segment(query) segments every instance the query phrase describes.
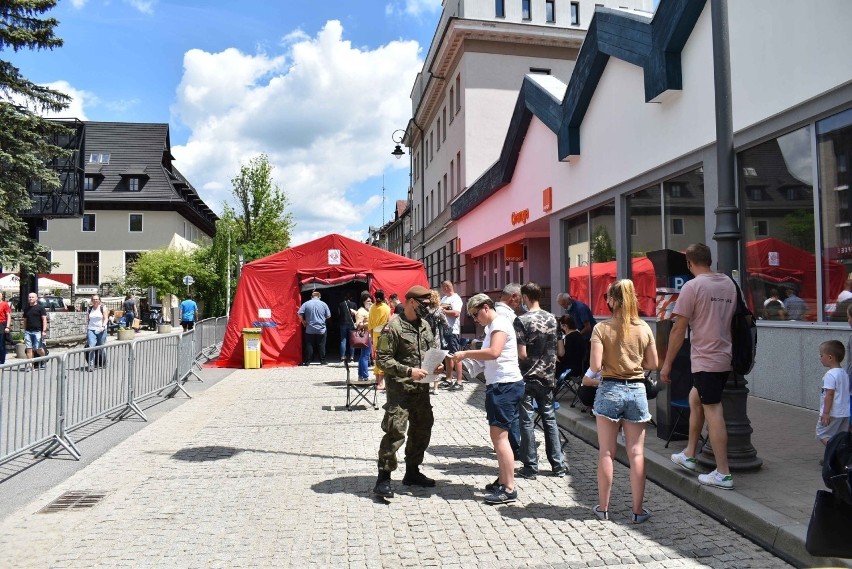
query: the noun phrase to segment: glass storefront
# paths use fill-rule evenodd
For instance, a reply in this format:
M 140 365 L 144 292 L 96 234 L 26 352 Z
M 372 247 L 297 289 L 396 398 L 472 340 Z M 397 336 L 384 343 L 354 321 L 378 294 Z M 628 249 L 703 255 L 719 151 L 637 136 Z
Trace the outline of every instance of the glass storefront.
M 850 168 L 852 164 L 852 108 L 816 123 L 816 136 L 819 173 L 821 227 L 821 244 L 824 317 L 828 320 L 846 322 L 847 307 L 852 303 L 852 293 L 846 285 L 848 277 L 852 271 L 852 215 L 849 210 L 852 199 Z
M 575 298 L 588 305 L 594 314 L 600 315 L 608 313 L 603 296 L 609 284 L 615 280 L 616 270 L 615 263 L 616 253 L 615 230 L 615 202 L 610 202 L 566 221 L 566 247 L 568 254 L 568 292 Z

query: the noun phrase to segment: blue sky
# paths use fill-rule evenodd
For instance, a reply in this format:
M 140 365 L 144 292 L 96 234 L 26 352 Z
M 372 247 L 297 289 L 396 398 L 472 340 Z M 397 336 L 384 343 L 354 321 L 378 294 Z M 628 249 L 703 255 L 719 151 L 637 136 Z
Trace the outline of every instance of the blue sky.
M 265 0 L 63 0 L 48 14 L 61 20 L 57 32 L 66 44 L 56 51 L 5 54 L 29 79 L 61 89 L 75 99 L 64 115 L 98 121 L 169 122 L 176 164 L 215 212 L 230 198 L 230 181 L 242 164 L 263 151 L 275 165 L 276 182 L 288 193 L 296 222 L 295 244 L 332 232 L 365 239 L 367 226 L 382 223 L 381 187 L 384 174 L 386 191 L 385 220 L 392 219 L 395 199 L 404 199 L 408 181 L 408 161 L 391 158 L 391 132 L 406 125 L 411 110 L 409 93 L 440 16 L 441 0 L 327 0 L 323 1 Z

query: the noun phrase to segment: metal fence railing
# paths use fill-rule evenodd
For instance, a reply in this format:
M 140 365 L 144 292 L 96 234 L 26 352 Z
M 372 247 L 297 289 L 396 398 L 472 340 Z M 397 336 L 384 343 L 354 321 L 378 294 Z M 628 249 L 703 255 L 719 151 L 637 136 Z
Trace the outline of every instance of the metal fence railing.
M 201 364 L 219 354 L 227 318 L 212 318 L 198 322 L 194 331 L 113 343 L 99 347 L 74 349 L 65 353 L 0 365 L 0 464 L 30 451 L 47 456 L 63 448 L 77 460 L 81 456 L 70 435 L 74 430 L 103 417 L 122 418 L 131 413 L 148 420 L 139 405 L 141 401 L 154 396 L 170 397 L 180 391 L 189 396 L 183 386 L 191 374 L 200 380 Z

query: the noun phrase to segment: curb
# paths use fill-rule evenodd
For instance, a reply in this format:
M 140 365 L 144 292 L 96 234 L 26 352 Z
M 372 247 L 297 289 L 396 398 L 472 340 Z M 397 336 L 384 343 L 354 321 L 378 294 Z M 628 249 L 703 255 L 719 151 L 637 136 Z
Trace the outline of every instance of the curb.
M 805 545 L 807 526 L 756 501 L 739 494 L 736 490 L 723 490 L 706 487 L 698 483 L 696 476 L 688 474 L 671 463 L 671 459 L 645 447 L 646 478 L 727 526 L 735 530 L 786 561 L 798 567 L 852 567 L 852 560 L 815 557 L 806 552 Z M 593 424 L 583 420 L 585 415 L 563 404 L 556 412 L 559 425 L 583 441 L 597 448 L 597 432 Z M 619 442 L 616 458 L 622 464 L 629 465 L 623 445 Z

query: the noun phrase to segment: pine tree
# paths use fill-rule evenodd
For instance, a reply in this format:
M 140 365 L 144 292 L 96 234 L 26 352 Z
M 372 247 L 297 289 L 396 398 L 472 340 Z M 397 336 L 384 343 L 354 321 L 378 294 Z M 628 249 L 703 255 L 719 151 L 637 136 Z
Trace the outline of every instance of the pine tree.
M 27 225 L 19 215 L 32 207 L 28 190 L 29 184 L 38 183 L 44 191 L 60 187 L 59 175 L 50 167 L 50 160 L 67 153 L 49 142 L 67 130 L 59 124 L 42 118 L 39 113 L 49 111 L 58 112 L 68 106 L 69 97 L 62 93 L 40 86 L 25 78 L 15 66 L 5 59 L 0 59 L 0 228 L 0 263 L 3 267 L 18 266 L 23 272 L 30 273 L 49 270 L 50 264 L 45 255 L 46 249 L 28 234 Z M 0 53 L 9 51 L 53 49 L 62 45 L 62 40 L 53 34 L 58 20 L 42 16 L 56 5 L 56 0 L 0 0 Z

